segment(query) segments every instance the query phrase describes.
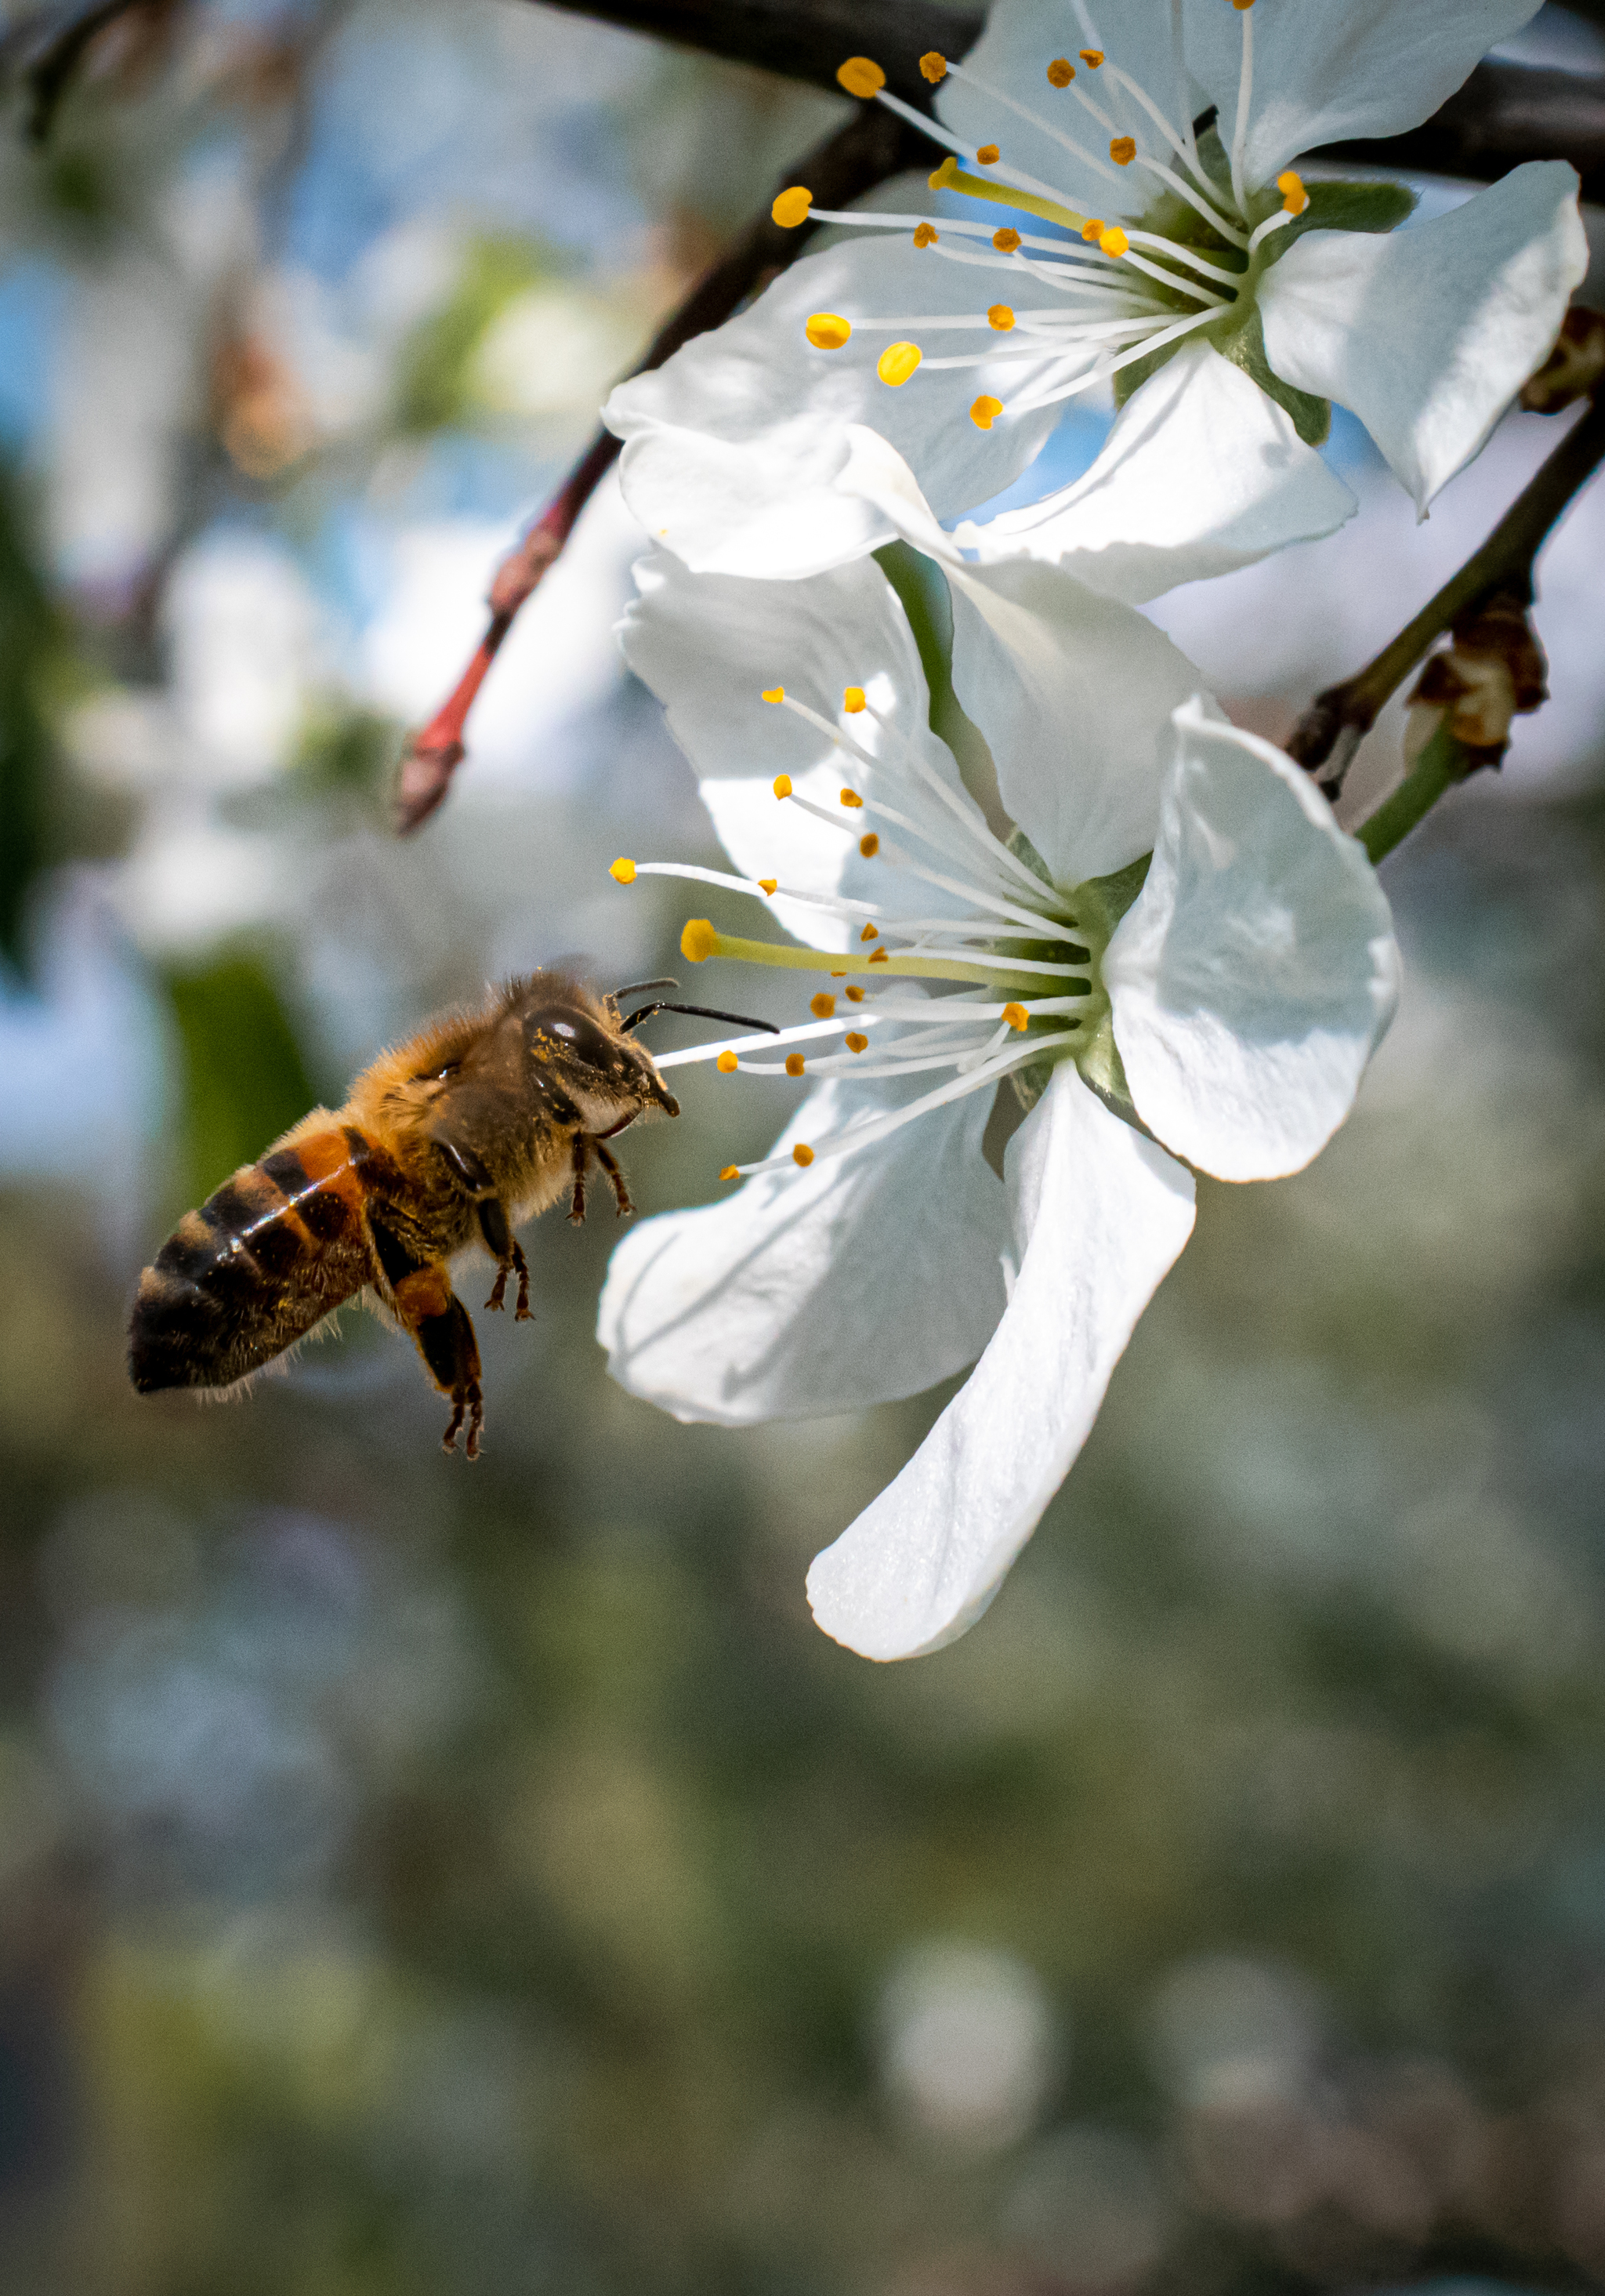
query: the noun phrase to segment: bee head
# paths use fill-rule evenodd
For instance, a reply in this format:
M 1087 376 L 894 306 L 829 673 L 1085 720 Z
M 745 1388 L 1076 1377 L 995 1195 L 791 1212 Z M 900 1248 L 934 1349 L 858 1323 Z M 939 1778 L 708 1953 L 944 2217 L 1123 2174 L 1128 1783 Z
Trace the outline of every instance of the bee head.
M 625 1031 L 613 1000 L 595 997 L 578 984 L 554 975 L 537 975 L 520 986 L 516 1007 L 527 1059 L 581 1109 L 588 1130 L 604 1132 L 624 1119 L 658 1109 L 673 1117 L 679 1113 L 678 1103 L 668 1092 L 648 1052 Z

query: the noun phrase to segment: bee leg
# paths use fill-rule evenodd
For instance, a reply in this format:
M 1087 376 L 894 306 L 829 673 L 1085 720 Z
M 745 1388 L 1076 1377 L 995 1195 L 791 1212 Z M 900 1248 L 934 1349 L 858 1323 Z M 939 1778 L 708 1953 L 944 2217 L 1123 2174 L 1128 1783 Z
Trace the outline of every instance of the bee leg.
M 515 1320 L 532 1320 L 529 1304 L 529 1269 L 521 1248 L 515 1238 L 512 1242 L 512 1265 L 520 1281 L 515 1310 Z
M 571 1205 L 569 1216 L 571 1224 L 577 1225 L 584 1223 L 586 1203 L 585 1177 L 589 1155 L 593 1144 L 584 1133 L 575 1135 L 572 1145 L 573 1174 Z
M 505 1290 L 510 1274 L 518 1269 L 520 1275 L 520 1314 L 527 1316 L 528 1283 L 521 1251 L 512 1237 L 504 1209 L 498 1197 L 489 1196 L 480 1201 L 476 1207 L 479 1226 L 485 1244 L 497 1261 L 497 1273 L 492 1292 L 484 1304 L 488 1310 L 501 1311 L 504 1307 Z
M 635 1210 L 620 1168 L 610 1152 L 600 1138 L 592 1143 L 596 1156 L 610 1181 L 615 1197 L 618 1216 L 621 1218 L 631 1215 Z
M 452 1290 L 449 1273 L 443 1264 L 419 1259 L 381 1220 L 371 1215 L 369 1225 L 375 1251 L 397 1317 L 414 1338 L 437 1388 L 450 1399 L 454 1411 L 442 1446 L 451 1452 L 466 1418 L 465 1451 L 471 1459 L 478 1456 L 484 1415 L 478 1342 L 467 1311 Z

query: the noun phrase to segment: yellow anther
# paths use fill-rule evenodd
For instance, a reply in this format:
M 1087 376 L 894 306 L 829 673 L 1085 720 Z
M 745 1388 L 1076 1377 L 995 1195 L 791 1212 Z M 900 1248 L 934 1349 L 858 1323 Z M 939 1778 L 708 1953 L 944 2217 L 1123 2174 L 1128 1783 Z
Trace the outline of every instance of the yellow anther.
M 861 941 L 868 943 L 879 939 L 878 928 L 872 922 L 866 922 L 863 928 L 860 936 Z
M 1069 86 L 1076 78 L 1075 67 L 1068 58 L 1059 58 L 1050 62 L 1046 68 L 1046 77 L 1051 86 L 1060 90 Z
M 687 922 L 681 937 L 680 947 L 682 955 L 691 963 L 700 963 L 712 956 L 717 951 L 718 938 L 709 920 L 694 919 Z
M 619 857 L 610 865 L 609 873 L 620 886 L 626 886 L 635 882 L 636 875 L 636 865 L 633 860 L 626 857 Z
M 1254 0 L 1232 0 L 1232 4 L 1240 12 L 1247 12 L 1254 4 Z
M 861 986 L 852 985 L 846 989 L 845 994 L 849 1002 L 859 1003 L 864 1001 L 865 992 Z
M 848 59 L 838 70 L 836 76 L 839 84 L 849 94 L 866 99 L 875 96 L 885 86 L 886 75 L 880 67 L 871 59 L 858 56 Z
M 813 347 L 826 350 L 833 350 L 843 347 L 850 338 L 852 332 L 851 324 L 843 316 L 835 313 L 820 312 L 813 315 L 806 321 L 805 332 L 807 340 Z
M 912 376 L 921 363 L 922 354 L 919 346 L 912 342 L 902 341 L 892 344 L 882 353 L 877 364 L 877 373 L 881 381 L 891 387 L 899 387 Z
M 715 1066 L 719 1072 L 727 1074 L 734 1072 L 738 1069 L 739 1063 L 738 1057 L 733 1051 L 726 1050 L 717 1056 Z
M 1301 215 L 1309 204 L 1309 195 L 1302 180 L 1296 171 L 1289 168 L 1276 178 L 1276 187 L 1283 195 L 1283 210 L 1290 216 Z
M 989 308 L 987 315 L 989 326 L 995 332 L 1008 332 L 1012 330 L 1015 324 L 1015 314 L 1011 307 L 1002 304 L 995 304 Z
M 739 1177 L 739 1168 L 733 1164 L 721 1168 L 718 1176 L 720 1182 L 727 1182 Z
M 829 977 L 838 980 L 842 980 L 846 978 L 846 970 L 831 968 Z
M 821 991 L 815 994 L 810 1000 L 809 1010 L 815 1018 L 824 1020 L 831 1018 L 836 1011 L 836 998 L 829 993 Z
M 996 417 L 1003 411 L 1001 400 L 989 394 L 982 394 L 973 402 L 970 410 L 970 419 L 982 430 L 989 430 Z
M 806 1168 L 815 1160 L 815 1152 L 807 1144 L 799 1143 L 793 1147 L 791 1152 L 794 1162 L 799 1167 Z
M 928 178 L 928 186 L 933 190 L 946 188 L 953 181 L 958 171 L 956 157 L 950 153 Z
M 1002 156 L 1000 147 L 993 144 L 988 144 L 979 148 L 975 154 L 978 163 L 986 166 L 991 166 L 996 164 Z
M 1110 157 L 1116 165 L 1123 167 L 1131 164 L 1136 154 L 1136 144 L 1134 137 L 1122 136 L 1112 139 L 1110 147 Z
M 860 686 L 849 685 L 844 691 L 843 708 L 846 714 L 859 714 L 866 709 L 865 691 Z
M 1087 217 L 1081 226 L 1081 235 L 1084 241 L 1089 242 L 1097 241 L 1108 226 L 1103 218 Z
M 883 947 L 880 947 L 873 950 L 868 961 L 871 965 L 888 963 L 888 951 Z
M 878 834 L 874 832 L 868 832 L 859 840 L 859 850 L 864 858 L 873 858 L 879 851 L 880 842 Z
M 766 702 L 777 707 L 785 700 L 784 687 L 777 685 L 774 689 L 762 690 L 760 698 Z
M 916 226 L 913 237 L 913 247 L 921 249 L 938 242 L 939 234 L 930 223 L 922 221 Z
M 938 52 L 933 50 L 921 56 L 919 68 L 923 78 L 932 85 L 939 84 L 946 76 L 948 69 L 946 58 Z
M 845 807 L 851 808 L 862 808 L 864 802 L 863 797 L 850 788 L 843 787 L 839 793 L 839 801 Z
M 782 192 L 773 202 L 771 210 L 772 219 L 777 226 L 787 229 L 798 227 L 808 218 L 812 205 L 812 195 L 809 190 L 801 186 L 791 186 Z
M 1101 67 L 1104 61 L 1104 52 L 1090 48 L 1084 48 L 1077 52 L 1082 61 L 1090 70 L 1095 70 Z
M 845 1041 L 848 1049 L 855 1054 L 859 1054 L 867 1049 L 869 1040 L 866 1035 L 857 1031 L 850 1031 L 846 1035 Z
M 777 800 L 787 800 L 792 793 L 792 784 L 790 777 L 784 773 L 776 776 L 773 784 L 774 793 Z
M 1021 234 L 1012 227 L 1005 226 L 998 229 L 993 235 L 992 244 L 996 251 L 1008 254 L 1017 250 L 1021 244 Z
M 1003 1006 L 1001 1018 L 1015 1031 L 1023 1031 L 1028 1028 L 1029 1016 L 1026 1007 L 1021 1003 L 1011 1001 Z
M 772 896 L 777 891 L 778 880 L 774 878 L 759 879 L 757 883 L 766 895 Z
M 1127 252 L 1130 243 L 1127 234 L 1118 226 L 1109 226 L 1101 233 L 1098 242 L 1101 251 L 1110 258 L 1120 258 Z
M 805 1056 L 799 1053 L 793 1052 L 786 1056 L 784 1063 L 785 1071 L 788 1076 L 795 1078 L 803 1075 L 805 1070 Z

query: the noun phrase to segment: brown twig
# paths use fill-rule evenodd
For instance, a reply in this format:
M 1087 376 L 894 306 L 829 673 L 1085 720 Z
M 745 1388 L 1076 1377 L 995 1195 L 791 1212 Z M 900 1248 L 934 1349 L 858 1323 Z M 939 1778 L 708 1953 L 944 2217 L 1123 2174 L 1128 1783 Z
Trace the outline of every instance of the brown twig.
M 442 801 L 464 752 L 463 724 L 517 613 L 560 555 L 586 502 L 620 451 L 620 440 L 602 430 L 550 504 L 496 571 L 488 597 L 492 614 L 483 637 L 452 694 L 404 753 L 395 794 L 395 818 L 403 834 L 418 827 Z M 773 222 L 766 207 L 662 327 L 634 373 L 646 373 L 664 364 L 685 342 L 721 323 L 798 256 L 812 234 L 813 225 L 785 231 Z M 787 173 L 785 183 L 806 182 L 821 206 L 840 208 L 924 154 L 915 133 L 880 107 L 864 104 L 845 127 L 819 145 Z
M 36 48 L 21 76 L 29 100 L 24 131 L 29 142 L 38 145 L 47 142 L 56 112 L 88 48 L 103 29 L 144 0 L 97 0 L 97 4 L 57 19 L 55 29 L 45 36 L 44 45 Z M 33 44 L 42 28 L 37 18 L 20 26 L 0 50 L 0 73 L 9 68 L 17 51 Z
M 931 94 L 918 70 L 918 57 L 930 48 L 960 59 L 980 35 L 986 12 L 949 7 L 936 0 L 552 0 L 558 6 L 833 91 L 837 68 L 848 54 L 864 53 L 881 64 L 892 92 L 924 109 Z M 1503 60 L 1483 63 L 1432 119 L 1398 137 L 1332 147 L 1324 156 L 1360 158 L 1379 165 L 1422 168 L 1488 181 L 1521 160 L 1562 158 L 1572 161 L 1585 180 L 1584 198 L 1605 197 L 1605 76 L 1554 70 Z
M 1524 488 L 1483 544 L 1400 633 L 1360 673 L 1319 694 L 1300 718 L 1287 745 L 1289 754 L 1312 773 L 1326 794 L 1335 797 L 1361 741 L 1394 691 L 1437 640 L 1496 593 L 1512 593 L 1530 603 L 1535 558 L 1551 529 L 1605 456 L 1605 401 L 1592 397 L 1585 413 Z
M 557 6 L 839 94 L 836 70 L 849 55 L 865 54 L 882 65 L 890 91 L 922 110 L 929 109 L 932 89 L 918 71 L 918 58 L 933 48 L 956 60 L 979 38 L 986 11 L 950 8 L 938 0 L 553 0 Z

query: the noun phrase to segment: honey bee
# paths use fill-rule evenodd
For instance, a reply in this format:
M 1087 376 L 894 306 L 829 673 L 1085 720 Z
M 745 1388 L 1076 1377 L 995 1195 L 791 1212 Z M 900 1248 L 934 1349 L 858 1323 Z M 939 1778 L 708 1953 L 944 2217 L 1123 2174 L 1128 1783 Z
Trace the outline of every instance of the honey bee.
M 659 1011 L 685 1013 L 766 1030 L 770 1023 L 659 999 L 621 1016 L 621 999 L 679 984 L 667 979 L 599 995 L 567 972 L 545 971 L 506 983 L 477 1007 L 443 1014 L 363 1071 L 340 1110 L 314 1109 L 252 1165 L 242 1167 L 181 1222 L 141 1278 L 130 1320 L 129 1374 L 142 1394 L 180 1386 L 216 1394 L 236 1387 L 310 1332 L 328 1314 L 365 1289 L 415 1341 L 432 1380 L 452 1406 L 443 1447 L 452 1452 L 466 1419 L 465 1455 L 478 1457 L 484 1415 L 478 1343 L 467 1309 L 454 1292 L 448 1261 L 477 1240 L 497 1264 L 487 1308 L 502 1310 L 510 1275 L 517 1275 L 516 1319 L 528 1319 L 528 1267 L 512 1230 L 570 1190 L 570 1220 L 583 1221 L 593 1159 L 610 1182 L 620 1218 L 633 1210 L 622 1171 L 607 1144 L 640 1118 L 680 1112 L 651 1056 L 631 1032 Z

